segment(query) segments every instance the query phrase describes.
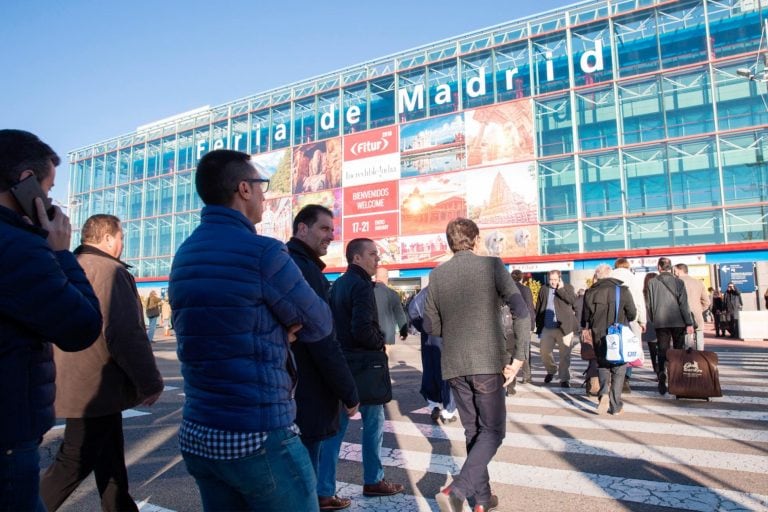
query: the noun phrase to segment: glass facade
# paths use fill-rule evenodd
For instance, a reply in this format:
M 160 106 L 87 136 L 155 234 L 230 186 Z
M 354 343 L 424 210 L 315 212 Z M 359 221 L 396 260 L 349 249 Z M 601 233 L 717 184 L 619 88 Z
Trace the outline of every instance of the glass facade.
M 374 238 L 391 268 L 431 267 L 445 256 L 440 225 L 455 215 L 469 216 L 479 223 L 487 251 L 510 262 L 592 258 L 595 253 L 640 254 L 645 249 L 702 246 L 701 252 L 768 247 L 768 90 L 766 86 L 764 28 L 768 11 L 759 0 L 600 0 L 518 20 L 211 108 L 202 109 L 142 127 L 134 133 L 70 152 L 70 215 L 75 229 L 94 213 L 114 213 L 123 219 L 125 234 L 124 258 L 141 278 L 167 277 L 175 251 L 199 222 L 202 204 L 194 189 L 194 167 L 206 152 L 223 147 L 248 152 L 273 180 L 260 232 L 285 239 L 290 234 L 285 224 L 304 203 L 319 202 L 333 208 L 337 215 L 337 241 L 329 256 L 329 269 L 342 268 L 343 241 L 359 236 Z M 758 79 L 744 78 L 742 68 L 748 68 Z

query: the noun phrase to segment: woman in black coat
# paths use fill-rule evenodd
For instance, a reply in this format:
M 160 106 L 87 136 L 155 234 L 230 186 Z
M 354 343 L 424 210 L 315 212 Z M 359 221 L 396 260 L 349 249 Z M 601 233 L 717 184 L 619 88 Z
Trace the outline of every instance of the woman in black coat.
M 729 330 L 732 338 L 739 338 L 739 315 L 743 305 L 743 302 L 739 290 L 735 287 L 734 283 L 730 282 L 725 295 L 725 305 L 730 325 Z

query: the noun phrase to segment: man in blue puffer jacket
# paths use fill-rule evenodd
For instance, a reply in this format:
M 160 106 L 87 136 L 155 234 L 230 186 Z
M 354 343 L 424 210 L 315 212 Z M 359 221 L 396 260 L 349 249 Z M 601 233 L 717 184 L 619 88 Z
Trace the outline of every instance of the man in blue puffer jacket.
M 280 241 L 257 235 L 253 225 L 260 222 L 264 197 L 270 183 L 249 162 L 249 154 L 228 150 L 214 150 L 200 160 L 196 175 L 196 189 L 206 206 L 202 210 L 201 223 L 177 251 L 170 276 L 169 293 L 186 396 L 178 442 L 188 470 L 198 483 L 204 510 L 318 510 L 315 474 L 295 426 L 296 408 L 294 398 L 296 369 L 288 343 L 296 339 L 309 344 L 330 335 L 333 323 L 328 305 L 312 290 Z
M 50 147 L 33 134 L 18 130 L 0 130 L 0 511 L 21 511 L 44 510 L 39 494 L 39 447 L 42 437 L 54 424 L 55 370 L 52 347 L 54 343 L 64 351 L 78 351 L 89 347 L 100 334 L 102 320 L 98 300 L 73 254 L 69 251 L 71 232 L 70 219 L 57 207 L 53 207 L 53 218 L 49 219 L 42 201 L 35 200 L 40 225 L 33 225 L 24 216 L 22 207 L 10 189 L 26 178 L 36 180 L 45 197 L 53 186 L 59 158 Z

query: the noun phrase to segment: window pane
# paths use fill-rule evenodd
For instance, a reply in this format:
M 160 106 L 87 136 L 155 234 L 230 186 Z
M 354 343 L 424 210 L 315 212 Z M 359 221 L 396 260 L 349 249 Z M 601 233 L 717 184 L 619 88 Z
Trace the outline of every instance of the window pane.
M 462 70 L 462 82 L 464 85 L 462 91 L 462 104 L 465 109 L 493 103 L 494 99 L 493 66 L 492 53 L 489 51 L 470 56 L 463 58 L 461 62 Z
M 619 86 L 620 111 L 622 118 L 624 144 L 631 144 L 664 139 L 665 135 L 660 88 L 658 81 L 655 77 L 653 80 L 627 84 Z
M 696 207 L 716 206 L 720 204 L 720 196 L 719 177 L 714 138 L 710 138 L 699 141 L 695 141 L 668 145 L 668 159 L 670 174 L 672 208 L 681 209 Z
M 655 14 L 653 10 L 646 10 L 642 12 L 615 19 L 614 24 L 617 58 L 619 65 L 619 76 L 626 77 L 656 71 L 660 66 Z
M 665 215 L 627 218 L 630 249 L 638 249 L 656 247 L 668 247 L 717 244 L 724 242 L 721 212 L 717 211 L 670 215 Z
M 344 133 L 346 134 L 361 131 L 367 129 L 368 119 L 368 102 L 367 100 L 368 88 L 367 84 L 361 84 L 343 89 L 343 113 Z
M 571 41 L 572 54 L 579 57 L 574 59 L 575 81 L 576 86 L 593 84 L 607 81 L 613 79 L 613 73 L 610 37 L 610 30 L 606 21 L 597 24 L 573 29 Z
M 331 93 L 319 97 L 318 102 L 319 123 L 318 130 L 318 139 L 323 139 L 338 136 L 340 132 L 340 94 L 338 90 Z
M 562 224 L 541 225 L 541 254 L 554 254 L 575 253 L 579 252 L 578 229 L 578 224 L 574 222 Z
M 578 122 L 579 146 L 581 150 L 590 150 L 606 148 L 619 145 L 618 144 L 614 97 L 614 92 L 612 87 L 597 89 L 583 90 L 576 93 Z
M 317 110 L 315 97 L 297 101 L 294 105 L 294 140 L 297 144 L 310 142 L 315 140 L 316 134 L 315 122 Z
M 498 101 L 518 99 L 531 96 L 531 72 L 529 47 L 527 43 L 519 43 L 494 49 L 495 59 L 495 79 Z
M 540 218 L 544 221 L 577 218 L 576 205 L 575 165 L 572 158 L 567 159 L 542 162 L 538 162 L 539 192 Z
M 719 128 L 723 130 L 728 130 L 768 124 L 768 93 L 765 83 L 748 79 L 737 74 L 738 68 L 750 68 L 754 63 L 754 59 L 747 61 L 741 60 L 729 63 L 721 63 L 715 68 L 714 73 L 716 84 L 716 94 Z
M 617 215 L 623 213 L 622 202 L 622 197 L 620 161 L 617 152 L 605 153 L 605 154 L 585 156 L 580 159 L 581 175 L 582 211 L 585 217 Z
M 380 79 L 374 80 L 370 82 L 370 90 L 371 128 L 394 124 L 395 120 L 395 102 L 394 79 L 391 75 Z
M 271 115 L 272 119 L 271 128 L 271 146 L 273 149 L 287 147 L 291 145 L 291 135 L 290 131 L 291 113 L 291 105 L 287 104 L 280 107 L 271 109 Z
M 425 68 L 418 68 L 400 73 L 398 79 L 398 112 L 400 122 L 404 122 L 419 119 L 426 117 L 425 99 L 427 86 L 425 84 Z
M 703 68 L 683 75 L 667 75 L 662 78 L 662 86 L 664 94 L 664 107 L 666 114 L 667 132 L 669 137 L 681 137 L 714 131 L 714 118 L 708 69 Z
M 269 111 L 261 111 L 251 113 L 250 130 L 250 153 L 259 153 L 268 150 L 269 140 L 269 128 L 270 124 L 269 119 Z
M 600 251 L 621 250 L 625 249 L 624 230 L 623 219 L 614 219 L 612 220 L 590 221 L 584 221 L 583 227 L 584 251 Z
M 657 23 L 659 34 L 659 45 L 661 52 L 662 67 L 666 69 L 682 66 L 698 62 L 706 61 L 708 56 L 703 2 L 699 0 L 680 1 L 668 6 L 661 6 L 658 10 Z
M 721 163 L 723 170 L 723 192 L 726 204 L 736 204 L 768 200 L 768 165 L 765 160 L 765 155 L 768 150 L 766 146 L 766 132 L 754 132 L 743 135 L 723 137 L 721 141 Z
M 541 94 L 565 89 L 569 87 L 569 64 L 570 56 L 567 51 L 566 36 L 564 31 L 555 35 L 533 40 L 533 55 L 535 64 L 534 75 L 535 94 Z
M 760 241 L 764 241 L 768 240 L 768 207 L 764 206 L 757 207 L 726 210 L 725 215 L 727 229 L 728 243 L 734 243 Z
M 651 148 L 627 151 L 624 154 L 624 163 L 628 191 L 627 200 L 627 211 L 634 213 L 666 210 L 670 209 L 666 152 L 664 146 L 655 146 Z
M 717 2 L 709 1 L 707 6 L 709 19 L 711 50 L 713 58 L 718 58 L 750 52 L 759 49 L 762 28 L 762 22 L 759 8 L 747 9 L 743 0 L 718 0 Z M 758 2 L 753 2 L 757 8 Z
M 573 141 L 571 111 L 571 105 L 569 95 L 545 101 L 536 101 L 535 106 L 537 124 L 538 156 L 547 156 L 573 152 Z
M 428 70 L 428 86 L 429 108 L 429 115 L 433 116 L 457 111 L 459 106 L 458 94 L 457 68 L 455 59 L 450 59 L 441 63 L 430 66 Z

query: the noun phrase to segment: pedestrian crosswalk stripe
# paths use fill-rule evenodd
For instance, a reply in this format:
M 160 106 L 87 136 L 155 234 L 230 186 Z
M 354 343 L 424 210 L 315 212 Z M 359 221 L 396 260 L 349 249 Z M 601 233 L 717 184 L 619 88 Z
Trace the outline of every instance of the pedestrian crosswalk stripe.
M 714 510 L 755 509 L 768 507 L 768 495 L 656 481 L 620 477 L 569 470 L 493 461 L 488 466 L 491 483 L 496 483 L 601 498 L 609 498 L 637 503 L 673 508 L 679 510 L 692 510 L 706 512 Z M 381 460 L 384 466 L 439 474 L 456 474 L 465 460 L 461 457 L 382 447 Z M 362 445 L 344 442 L 341 449 L 340 459 L 362 463 Z
M 768 412 L 719 409 L 708 407 L 698 407 L 690 408 L 680 406 L 675 400 L 675 405 L 668 406 L 664 405 L 636 404 L 624 402 L 624 413 L 640 413 L 644 412 L 673 417 L 678 416 L 718 418 L 727 418 L 738 420 L 768 421 Z M 520 397 L 518 392 L 518 396 L 507 398 L 507 405 L 512 407 L 513 412 L 516 408 L 549 408 L 579 410 L 594 413 L 596 409 L 596 403 L 578 395 L 562 395 L 559 400 L 554 400 Z
M 673 447 L 660 445 L 649 445 L 634 443 L 612 442 L 603 440 L 566 438 L 549 435 L 541 435 L 507 432 L 502 446 L 515 449 L 540 450 L 555 452 L 641 460 L 661 464 L 679 464 L 725 470 L 761 473 L 768 473 L 768 457 L 747 454 Z M 465 441 L 463 428 L 420 424 L 398 421 L 386 421 L 384 431 L 399 435 L 443 439 L 459 442 Z

